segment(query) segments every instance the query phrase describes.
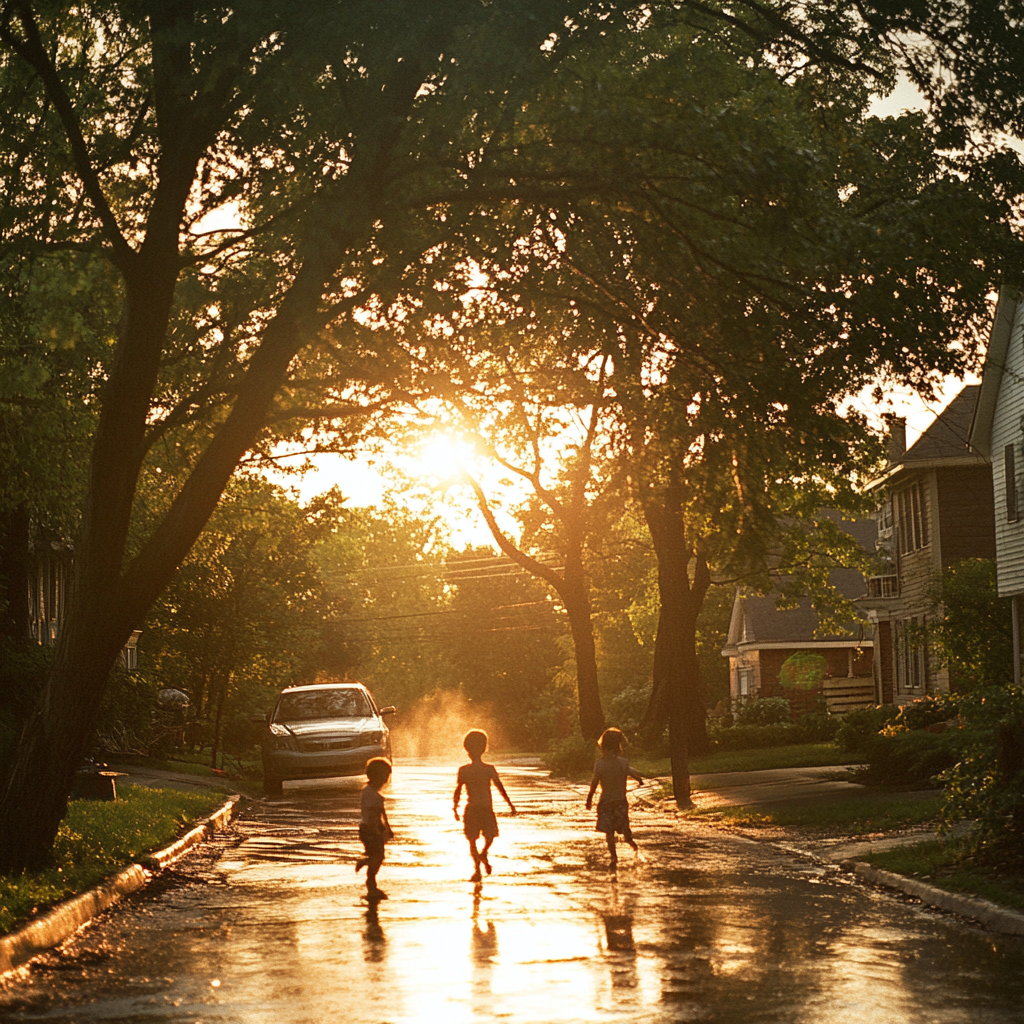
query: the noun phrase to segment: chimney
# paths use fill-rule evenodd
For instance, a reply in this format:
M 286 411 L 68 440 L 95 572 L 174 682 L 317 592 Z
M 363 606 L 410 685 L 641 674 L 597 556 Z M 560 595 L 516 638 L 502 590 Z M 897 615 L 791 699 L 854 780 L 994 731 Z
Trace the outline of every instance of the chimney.
M 888 456 L 890 464 L 898 462 L 906 452 L 906 417 L 887 416 L 889 437 Z

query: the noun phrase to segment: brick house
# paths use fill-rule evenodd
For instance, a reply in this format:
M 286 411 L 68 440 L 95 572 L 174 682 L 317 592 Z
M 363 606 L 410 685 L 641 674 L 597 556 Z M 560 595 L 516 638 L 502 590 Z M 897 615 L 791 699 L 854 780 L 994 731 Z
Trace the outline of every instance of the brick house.
M 778 609 L 776 595 L 763 596 L 746 594 L 740 588 L 735 595 L 727 642 L 721 653 L 729 660 L 731 699 L 736 702 L 752 697 L 786 696 L 797 705 L 802 702 L 812 704 L 820 697 L 824 697 L 830 709 L 838 712 L 870 702 L 873 697 L 872 667 L 874 643 L 871 626 L 865 622 L 852 622 L 846 632 L 838 635 L 818 635 L 819 620 L 809 598 L 804 598 L 796 608 Z M 825 658 L 825 678 L 819 689 L 806 694 L 783 688 L 780 681 L 782 667 L 789 658 L 798 653 L 818 654 Z M 862 597 L 866 588 L 864 577 L 858 570 L 837 568 L 830 572 L 830 582 L 845 597 L 852 600 Z M 873 519 L 842 523 L 842 527 L 869 550 L 873 550 L 876 528 Z

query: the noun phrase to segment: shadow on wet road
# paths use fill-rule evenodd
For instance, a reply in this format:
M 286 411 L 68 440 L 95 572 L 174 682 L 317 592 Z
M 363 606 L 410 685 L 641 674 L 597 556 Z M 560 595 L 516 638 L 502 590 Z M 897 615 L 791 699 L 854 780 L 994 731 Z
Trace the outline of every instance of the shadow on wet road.
M 74 1022 L 266 1022 L 270 1024 L 506 1021 L 545 1024 L 567 1021 L 822 1024 L 1011 1024 L 1024 1020 L 1024 942 L 992 935 L 836 877 L 770 848 L 639 808 L 632 812 L 642 858 L 624 851 L 618 879 L 607 874 L 605 848 L 582 804 L 581 789 L 552 784 L 531 768 L 501 769 L 520 817 L 500 816 L 491 877 L 473 885 L 466 841 L 451 814 L 454 767 L 399 764 L 386 798 L 397 837 L 379 878 L 391 899 L 368 905 L 353 866 L 357 852 L 358 780 L 286 790 L 284 799 L 257 805 L 227 833 L 55 952 L 0 994 L 0 1020 Z

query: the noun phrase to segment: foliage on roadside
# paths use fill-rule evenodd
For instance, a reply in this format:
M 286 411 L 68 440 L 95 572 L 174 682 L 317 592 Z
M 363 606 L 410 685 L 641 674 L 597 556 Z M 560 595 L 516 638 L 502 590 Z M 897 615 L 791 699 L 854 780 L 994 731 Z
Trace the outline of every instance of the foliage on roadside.
M 938 735 L 922 730 L 873 735 L 860 748 L 861 759 L 865 762 L 865 768 L 858 773 L 858 781 L 869 785 L 914 786 L 924 788 L 936 788 L 941 785 L 939 778 L 942 773 L 957 763 L 963 748 L 963 736 L 960 730 L 950 730 Z
M 792 722 L 778 722 L 760 725 L 754 724 L 712 728 L 710 735 L 716 750 L 740 750 L 808 743 L 832 740 L 840 725 L 839 720 L 822 711 L 813 711 Z
M 867 742 L 893 720 L 900 711 L 895 705 L 878 705 L 858 709 L 847 713 L 843 718 L 835 738 L 837 744 L 850 753 L 860 751 Z
M 593 768 L 594 763 L 600 755 L 600 750 L 594 742 L 575 733 L 565 738 L 553 741 L 545 760 L 552 776 L 562 778 L 576 779 L 589 776 Z
M 945 828 L 962 819 L 971 819 L 975 824 L 970 836 L 971 854 L 988 861 L 1004 859 L 1016 864 L 1024 864 L 1024 689 L 994 687 L 975 692 L 961 701 L 961 713 L 964 724 L 961 758 L 941 776 L 947 791 L 947 803 L 942 813 Z
M 952 688 L 960 693 L 1003 684 L 1012 674 L 1012 647 L 1010 599 L 998 597 L 995 562 L 990 559 L 965 559 L 946 568 L 936 580 L 930 594 L 934 610 L 927 627 L 927 640 L 930 650 L 949 668 Z
M 125 787 L 116 801 L 72 801 L 59 828 L 53 851 L 53 866 L 43 871 L 0 877 L 0 932 L 6 932 L 31 915 L 97 882 L 140 855 L 172 840 L 186 824 L 214 809 L 224 799 L 221 794 L 186 793 L 173 790 Z

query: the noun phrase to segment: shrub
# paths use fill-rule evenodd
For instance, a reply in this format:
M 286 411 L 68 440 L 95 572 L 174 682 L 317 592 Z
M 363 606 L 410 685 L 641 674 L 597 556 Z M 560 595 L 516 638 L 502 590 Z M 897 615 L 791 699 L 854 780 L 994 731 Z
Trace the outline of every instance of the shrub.
M 754 698 L 743 702 L 738 709 L 737 724 L 741 726 L 764 726 L 781 723 L 790 723 L 792 714 L 790 702 L 785 697 L 773 697 L 769 698 Z
M 948 693 L 938 693 L 916 699 L 901 707 L 892 722 L 887 724 L 887 728 L 894 732 L 921 729 L 958 717 L 961 699 L 959 695 Z
M 938 776 L 958 762 L 963 745 L 963 740 L 959 730 L 936 734 L 919 730 L 901 732 L 885 735 L 877 734 L 871 737 L 859 748 L 867 766 L 861 774 L 862 781 L 876 785 L 889 785 L 933 787 L 941 784 Z
M 840 719 L 823 710 L 811 712 L 802 716 L 793 723 L 791 727 L 796 737 L 795 743 L 805 743 L 829 741 L 834 739 L 841 725 Z
M 976 823 L 969 841 L 975 854 L 987 859 L 1008 859 L 1019 864 L 1024 862 L 1024 690 L 1011 687 L 979 690 L 961 700 L 963 757 L 942 775 L 947 791 L 947 801 L 942 813 L 945 828 L 965 817 Z
M 552 775 L 560 777 L 573 778 L 589 774 L 600 752 L 595 742 L 576 735 L 553 742 L 546 757 L 547 765 Z
M 860 750 L 877 734 L 896 717 L 899 709 L 893 705 L 879 705 L 852 711 L 843 716 L 835 736 L 836 741 L 845 751 L 852 752 Z

